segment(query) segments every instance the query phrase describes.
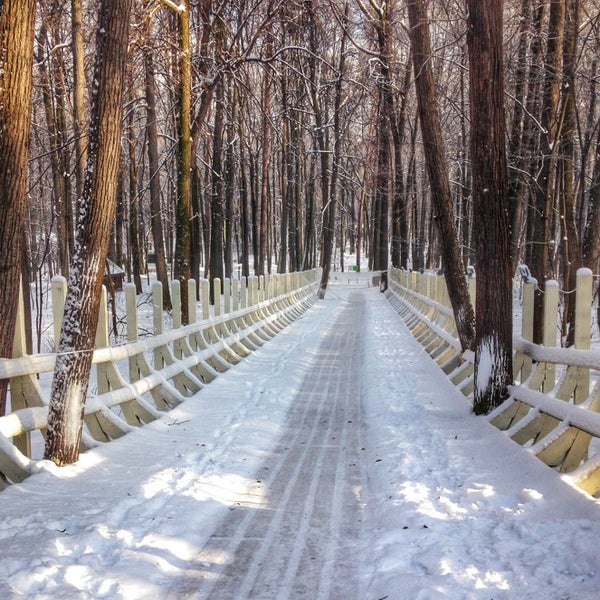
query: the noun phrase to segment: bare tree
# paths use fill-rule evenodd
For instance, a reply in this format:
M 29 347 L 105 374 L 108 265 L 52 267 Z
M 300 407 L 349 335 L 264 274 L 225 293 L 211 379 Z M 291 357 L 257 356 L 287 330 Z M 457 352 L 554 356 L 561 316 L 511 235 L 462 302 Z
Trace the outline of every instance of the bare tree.
M 88 157 L 83 194 L 78 208 L 77 235 L 71 263 L 64 314 L 57 354 L 49 410 L 45 457 L 60 465 L 70 464 L 78 459 L 83 423 L 83 418 L 97 324 L 103 273 L 115 208 L 121 154 L 122 102 L 128 39 L 129 19 L 132 0 L 104 0 L 100 3 L 96 43 L 96 57 L 93 81 Z

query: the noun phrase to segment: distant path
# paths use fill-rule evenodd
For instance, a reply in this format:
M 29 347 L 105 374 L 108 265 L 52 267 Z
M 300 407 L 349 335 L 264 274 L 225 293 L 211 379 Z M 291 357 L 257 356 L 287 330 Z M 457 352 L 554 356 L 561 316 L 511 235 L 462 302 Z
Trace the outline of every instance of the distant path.
M 257 489 L 264 495 L 258 508 L 237 507 L 220 523 L 202 551 L 203 556 L 223 557 L 222 561 L 215 560 L 197 590 L 177 594 L 176 598 L 219 599 L 321 599 L 358 600 L 360 596 L 358 557 L 363 516 L 361 495 L 366 488 L 365 453 L 361 438 L 362 330 L 366 302 L 364 292 L 356 291 L 342 301 L 335 322 L 331 323 L 318 353 L 318 361 L 308 373 L 290 409 L 287 430 L 257 479 Z

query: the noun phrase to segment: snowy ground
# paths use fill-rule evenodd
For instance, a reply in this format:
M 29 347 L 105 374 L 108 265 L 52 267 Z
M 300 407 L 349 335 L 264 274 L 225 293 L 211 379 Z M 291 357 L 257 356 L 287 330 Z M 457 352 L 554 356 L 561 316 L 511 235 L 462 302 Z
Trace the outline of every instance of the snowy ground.
M 455 391 L 411 337 L 382 294 L 359 277 L 339 276 L 322 302 L 269 343 L 159 421 L 83 456 L 78 464 L 61 470 L 44 464 L 38 474 L 0 494 L 0 598 L 217 599 L 337 599 L 344 600 L 483 599 L 597 599 L 600 588 L 600 507 L 480 418 L 471 415 L 467 401 Z

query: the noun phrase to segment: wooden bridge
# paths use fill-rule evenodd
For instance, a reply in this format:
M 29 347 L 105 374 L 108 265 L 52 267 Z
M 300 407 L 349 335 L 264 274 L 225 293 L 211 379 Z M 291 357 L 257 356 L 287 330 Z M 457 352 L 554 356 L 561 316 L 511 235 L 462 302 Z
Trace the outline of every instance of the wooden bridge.
M 157 418 L 193 394 L 300 316 L 315 300 L 321 272 L 316 270 L 302 273 L 235 280 L 215 281 L 215 292 L 223 301 L 212 307 L 209 303 L 209 281 L 200 281 L 200 316 L 194 303 L 190 312 L 190 324 L 182 326 L 179 283 L 172 282 L 172 327 L 165 331 L 163 323 L 162 288 L 155 282 L 152 292 L 152 335 L 139 339 L 135 286 L 125 285 L 127 342 L 118 346 L 109 346 L 107 302 L 103 297 L 94 356 L 94 377 L 85 412 L 83 450 L 111 440 Z M 579 270 L 576 297 L 575 348 L 557 348 L 560 291 L 555 281 L 545 285 L 544 345 L 533 344 L 533 283 L 523 283 L 521 334 L 514 339 L 514 383 L 507 401 L 489 416 L 489 421 L 548 465 L 566 475 L 573 483 L 594 496 L 600 492 L 600 418 L 599 351 L 590 350 L 593 275 L 588 269 Z M 40 440 L 47 423 L 48 394 L 39 381 L 49 381 L 54 365 L 54 353 L 26 356 L 21 316 L 15 341 L 15 359 L 0 359 L 0 378 L 10 378 L 11 413 L 0 418 L 0 486 L 24 480 L 34 469 L 35 460 L 40 458 L 41 443 L 31 445 L 32 434 Z M 461 351 L 443 277 L 392 269 L 386 295 L 417 340 L 465 396 L 473 392 L 473 355 Z M 55 340 L 58 336 L 66 289 L 63 277 L 52 280 Z M 196 297 L 196 282 L 189 281 L 189 297 Z
M 533 344 L 533 311 L 535 283 L 523 283 L 521 333 L 514 338 L 514 381 L 509 398 L 489 416 L 491 422 L 549 466 L 561 472 L 577 486 L 592 495 L 600 493 L 600 413 L 600 388 L 598 377 L 600 370 L 600 351 L 590 350 L 593 276 L 589 269 L 580 269 L 577 274 L 575 331 L 575 346 L 571 348 L 558 348 L 560 293 L 557 281 L 546 281 L 544 300 L 544 320 L 543 345 Z M 443 277 L 432 275 L 392 270 L 387 295 L 413 334 L 459 389 L 467 396 L 473 392 L 473 355 L 461 351 Z
M 117 346 L 109 346 L 107 301 L 104 289 L 93 358 L 94 374 L 85 409 L 82 451 L 122 436 L 133 429 L 158 418 L 166 411 L 180 403 L 265 342 L 298 317 L 314 302 L 320 278 L 320 269 L 305 272 L 234 280 L 214 281 L 214 295 L 222 301 L 211 306 L 209 302 L 209 281 L 200 281 L 201 318 L 198 318 L 196 303 L 191 304 L 188 325 L 182 325 L 180 284 L 177 280 L 171 283 L 172 309 L 172 329 L 164 331 L 161 283 L 155 282 L 152 289 L 153 335 L 139 339 L 136 290 L 133 284 L 125 284 L 127 343 Z M 31 474 L 42 444 L 31 444 L 32 436 L 46 429 L 49 399 L 39 380 L 51 378 L 56 354 L 26 355 L 22 307 L 18 318 L 13 359 L 0 359 L 0 378 L 10 380 L 10 413 L 0 418 L 0 489 L 11 483 L 22 481 Z M 52 280 L 52 293 L 54 320 L 54 340 L 58 340 L 66 292 L 66 282 L 61 276 Z M 188 293 L 190 298 L 196 298 L 196 282 L 190 279 Z

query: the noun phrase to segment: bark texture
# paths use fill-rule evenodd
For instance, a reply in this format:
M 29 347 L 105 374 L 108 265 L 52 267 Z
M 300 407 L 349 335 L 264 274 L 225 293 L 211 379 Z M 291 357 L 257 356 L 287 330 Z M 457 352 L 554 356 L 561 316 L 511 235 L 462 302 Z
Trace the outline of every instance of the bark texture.
M 97 44 L 93 83 L 88 157 L 82 198 L 78 206 L 76 241 L 69 274 L 68 289 L 52 387 L 49 412 L 45 456 L 59 465 L 69 464 L 78 460 L 87 390 L 97 323 L 102 281 L 115 207 L 121 153 L 122 107 L 123 85 L 127 52 L 129 17 L 132 0 L 105 0 L 100 4 Z
M 510 209 L 508 199 L 508 181 L 505 142 L 504 93 L 502 43 L 502 2 L 491 3 L 469 0 L 469 22 L 468 37 L 470 72 L 471 132 L 471 156 L 472 168 L 476 258 L 481 267 L 477 273 L 475 372 L 474 410 L 477 414 L 489 413 L 505 399 L 508 385 L 512 382 L 512 269 L 510 253 Z
M 455 224 L 449 178 L 439 117 L 431 62 L 432 54 L 427 13 L 422 0 L 409 0 L 407 4 L 410 27 L 410 32 L 420 125 L 425 149 L 425 157 L 431 190 L 432 202 L 435 211 L 434 218 L 440 237 L 444 267 L 444 274 L 461 344 L 463 350 L 472 349 L 475 341 L 475 317 L 468 290 L 464 266 Z
M 27 190 L 27 168 L 31 115 L 33 45 L 34 32 L 35 2 L 31 0 L 8 0 L 0 3 L 0 304 L 2 311 L 0 322 L 0 357 L 12 357 L 18 298 L 19 277 L 21 270 L 23 230 Z M 0 415 L 5 414 L 7 381 L 3 379 L 0 383 Z

